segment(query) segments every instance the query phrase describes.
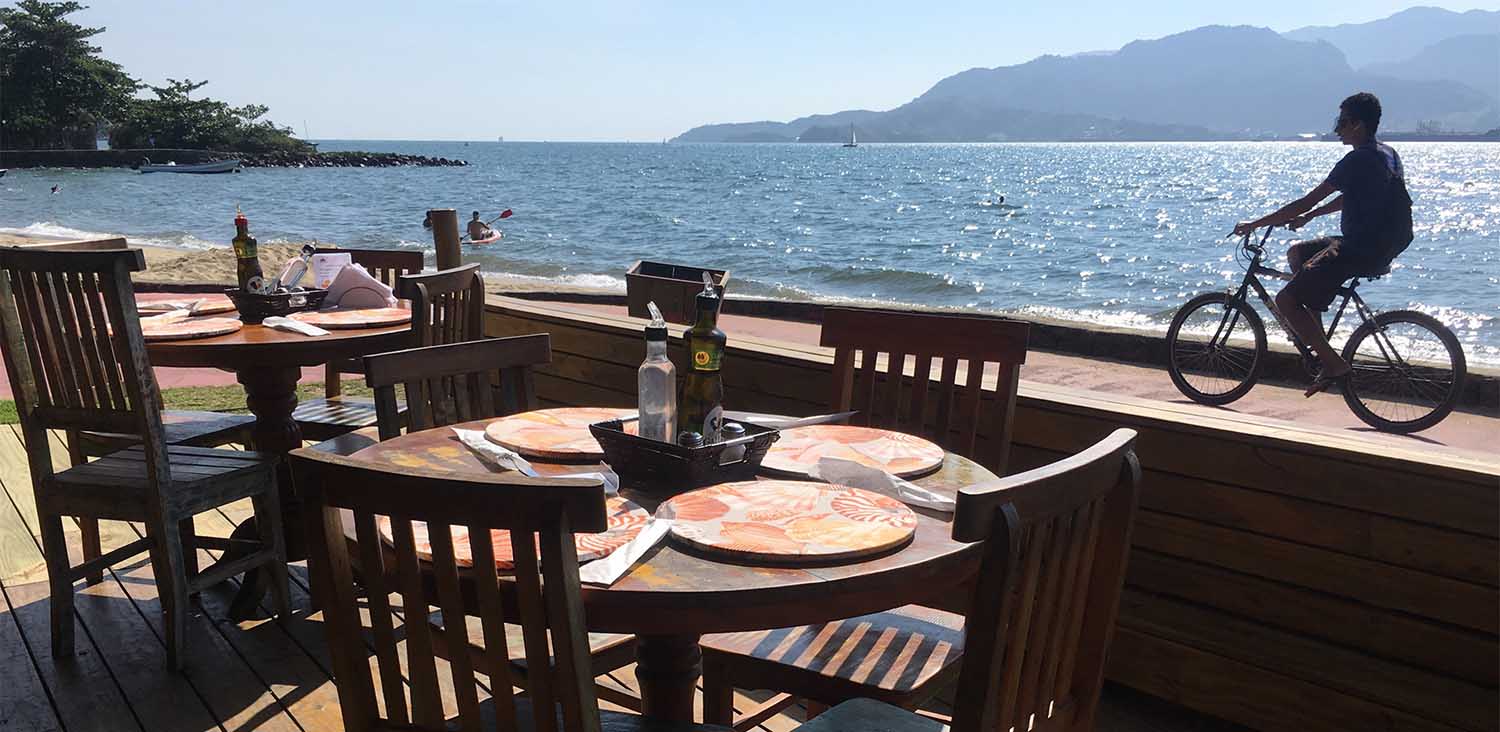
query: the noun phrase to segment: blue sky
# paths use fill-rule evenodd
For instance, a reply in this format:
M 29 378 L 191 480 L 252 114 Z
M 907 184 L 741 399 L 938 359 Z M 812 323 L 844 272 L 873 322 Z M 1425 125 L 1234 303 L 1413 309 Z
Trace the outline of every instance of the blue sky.
M 95 39 L 107 55 L 150 84 L 170 77 L 212 81 L 202 92 L 236 104 L 255 102 L 271 106 L 270 118 L 318 138 L 494 140 L 657 140 L 705 123 L 775 119 L 856 108 L 887 109 L 911 100 L 941 78 L 968 68 L 1016 64 L 1043 54 L 1113 49 L 1138 38 L 1154 38 L 1206 24 L 1248 24 L 1281 29 L 1372 20 L 1408 7 L 1415 1 L 1318 2 L 1275 0 L 1235 3 L 1147 0 L 897 2 L 890 0 L 831 3 L 774 0 L 739 4 L 666 0 L 431 0 L 422 4 L 403 0 L 258 0 L 252 4 L 192 0 L 92 0 L 93 7 L 72 17 L 78 22 L 109 29 Z M 1493 1 L 1443 5 L 1453 10 L 1500 7 Z

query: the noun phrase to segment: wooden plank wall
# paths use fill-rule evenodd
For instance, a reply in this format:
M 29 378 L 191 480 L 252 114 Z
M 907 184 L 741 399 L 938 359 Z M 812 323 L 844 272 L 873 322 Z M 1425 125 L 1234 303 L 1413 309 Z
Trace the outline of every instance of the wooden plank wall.
M 1500 730 L 1500 540 L 1500 462 L 1396 446 L 1345 433 L 1305 430 L 1259 418 L 1023 382 L 1015 422 L 1012 471 L 1034 467 L 1082 449 L 1120 425 L 1135 428 L 1145 477 L 1122 610 L 1108 670 L 1111 679 L 1162 698 L 1258 729 Z M 633 405 L 643 321 L 587 315 L 543 303 L 491 297 L 485 326 L 490 336 L 546 332 L 552 335 L 553 364 L 537 373 L 538 398 L 545 405 Z M 817 347 L 736 337 L 732 332 L 724 372 L 728 406 L 738 409 L 812 415 L 826 410 L 831 352 Z M 673 342 L 673 357 L 682 363 L 681 342 Z

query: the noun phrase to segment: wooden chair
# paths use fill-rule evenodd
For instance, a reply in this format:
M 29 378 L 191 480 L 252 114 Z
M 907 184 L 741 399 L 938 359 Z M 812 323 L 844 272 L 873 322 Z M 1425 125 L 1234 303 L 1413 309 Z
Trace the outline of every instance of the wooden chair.
M 456 268 L 418 275 L 401 276 L 397 284 L 397 296 L 412 301 L 413 321 L 419 340 L 415 345 L 426 346 L 477 340 L 483 338 L 484 286 L 478 264 L 470 264 Z
M 820 342 L 835 349 L 831 411 L 860 410 L 850 422 L 921 435 L 1002 475 L 1006 468 L 1019 369 L 1025 358 L 1029 324 L 1000 318 L 839 308 L 826 309 Z M 749 713 L 735 726 L 748 728 L 800 698 L 841 700 L 854 692 L 848 684 L 825 682 L 823 673 L 793 666 L 803 648 L 792 637 L 815 638 L 828 624 L 757 632 L 707 635 L 703 639 L 705 695 L 726 699 L 731 686 L 785 691 Z M 952 612 L 913 605 L 841 622 L 853 628 L 868 623 L 874 632 L 919 639 L 925 649 L 950 648 L 962 643 L 963 617 Z M 876 678 L 872 692 L 901 702 L 913 694 L 925 694 L 945 667 L 940 658 L 926 658 L 928 662 Z M 865 634 L 842 633 L 825 644 L 829 656 L 842 654 L 844 668 L 858 668 L 873 652 Z M 982 420 L 982 381 L 987 364 L 997 364 L 998 377 L 988 421 Z M 729 724 L 729 708 L 715 706 L 709 721 Z M 914 360 L 914 376 L 908 386 L 903 372 L 908 355 Z M 987 428 L 984 443 L 978 441 L 981 424 Z M 960 367 L 965 370 L 964 384 L 956 383 Z M 885 355 L 886 370 L 879 370 L 880 356 Z
M 362 374 L 362 362 L 358 359 L 346 359 L 325 364 L 324 397 L 300 403 L 292 415 L 307 439 L 322 441 L 375 424 L 375 411 L 372 399 L 342 395 L 342 374 Z M 351 261 L 364 267 L 373 277 L 395 289 L 400 277 L 421 272 L 424 266 L 423 254 L 417 251 L 320 248 L 317 253 L 346 253 L 351 255 Z
M 161 412 L 166 444 L 205 447 L 215 447 L 235 443 L 246 444 L 255 419 L 251 416 L 192 410 L 165 410 Z M 72 430 L 66 430 L 64 436 L 71 464 L 80 466 L 91 458 L 102 456 L 139 444 L 139 435 Z M 129 249 L 127 241 L 122 238 L 73 241 L 24 247 L 34 251 L 92 251 Z M 82 552 L 85 561 L 100 557 L 99 525 L 96 519 L 80 518 Z M 193 543 L 191 522 L 186 522 L 183 529 L 189 567 L 195 567 L 196 554 L 186 547 Z M 87 573 L 86 580 L 90 585 L 102 581 L 102 568 Z
M 1011 438 L 1011 427 L 1020 366 L 1025 362 L 1029 325 L 1025 322 L 991 317 L 837 308 L 826 309 L 819 344 L 836 349 L 830 405 L 834 411 L 860 410 L 850 423 L 886 428 L 927 437 L 948 450 L 977 461 L 996 474 L 1004 475 Z M 990 363 L 999 368 L 993 406 L 987 424 L 981 420 L 981 388 L 984 372 Z M 902 376 L 908 355 L 913 361 L 915 375 L 908 389 Z M 966 372 L 963 386 L 956 383 L 961 364 Z M 886 355 L 886 371 L 878 371 L 879 356 Z M 981 444 L 978 439 L 981 426 L 986 430 L 986 440 Z M 938 381 L 932 381 L 934 367 L 939 369 Z
M 409 432 L 532 410 L 536 405 L 531 368 L 551 362 L 550 337 L 544 333 L 417 348 L 365 357 L 366 382 L 374 389 L 382 441 Z M 592 667 L 598 675 L 624 666 L 635 660 L 635 637 L 621 634 L 588 634 L 588 649 Z M 640 710 L 640 699 L 602 685 L 595 691 L 600 697 L 625 707 Z M 512 677 L 519 686 L 527 686 L 526 658 L 518 653 L 520 647 L 512 643 Z M 403 387 L 407 409 L 404 415 L 398 412 L 396 386 Z M 470 653 L 482 653 L 482 649 L 471 648 Z
M 828 704 L 862 696 L 913 709 L 957 677 L 953 732 L 990 732 L 994 730 L 1092 730 L 1103 679 L 1105 659 L 1117 615 L 1141 473 L 1133 451 L 1135 432 L 1121 428 L 1082 453 L 1031 471 L 960 490 L 952 534 L 956 541 L 984 543 L 973 596 L 959 644 L 945 653 L 942 644 L 908 631 L 901 621 L 885 622 L 878 615 L 861 619 L 879 663 L 830 662 L 836 652 L 827 646 L 796 668 L 765 659 L 756 679 L 775 679 L 779 673 L 797 677 L 798 688 L 819 690 L 817 701 Z M 897 708 L 866 701 L 837 706 L 804 727 L 807 732 L 940 729 L 940 725 Z M 731 687 L 709 677 L 720 672 L 705 659 L 705 719 L 724 718 Z M 893 676 L 913 679 L 915 683 L 891 682 Z
M 656 726 L 639 716 L 599 711 L 587 647 L 574 532 L 602 531 L 606 525 L 605 494 L 600 480 L 527 478 L 512 474 L 441 474 L 370 463 L 304 448 L 290 453 L 295 482 L 322 519 L 314 521 L 311 549 L 331 574 L 323 615 L 345 729 L 354 732 L 382 729 L 445 730 L 451 724 L 465 730 L 561 730 L 569 732 L 724 729 L 678 723 Z M 472 541 L 473 566 L 458 566 L 449 527 L 465 529 L 468 536 L 488 536 L 491 531 L 509 531 L 515 548 L 514 578 L 503 583 L 497 575 L 490 541 Z M 358 563 L 368 602 L 357 597 L 343 516 L 348 515 L 358 542 Z M 513 693 L 510 659 L 520 653 L 530 670 L 525 697 Z M 430 562 L 417 554 L 412 522 L 424 522 L 431 541 Z M 513 650 L 505 621 L 520 621 L 522 648 Z M 391 593 L 398 593 L 404 621 L 399 629 L 392 626 Z M 476 616 L 483 640 L 471 644 L 467 614 Z M 412 618 L 428 618 L 430 605 L 442 611 L 438 629 Z M 392 519 L 390 542 L 378 532 L 377 515 Z M 436 649 L 472 647 L 479 652 L 439 654 Z M 487 678 L 488 700 L 477 690 L 479 674 Z M 443 690 L 453 691 L 446 709 Z
M 287 614 L 287 573 L 277 489 L 274 480 L 275 460 L 256 453 L 170 445 L 166 442 L 156 381 L 148 362 L 129 274 L 146 266 L 139 249 L 76 252 L 0 250 L 0 333 L 26 446 L 51 590 L 52 652 L 58 656 L 73 652 L 72 581 L 148 550 L 165 611 L 168 660 L 173 668 L 182 668 L 189 593 L 260 564 L 270 565 L 277 612 Z M 263 546 L 248 555 L 200 574 L 190 570 L 180 529 L 192 516 L 246 497 L 253 498 Z M 61 520 L 64 516 L 144 522 L 148 536 L 71 567 Z M 54 474 L 47 441 L 49 428 L 140 435 L 139 445 Z
M 551 362 L 549 334 L 534 334 L 414 348 L 364 357 L 365 381 L 375 392 L 380 440 L 399 436 L 403 431 L 416 431 L 531 410 L 536 406 L 532 369 Z M 396 391 L 398 385 L 403 388 L 406 408 L 403 414 Z

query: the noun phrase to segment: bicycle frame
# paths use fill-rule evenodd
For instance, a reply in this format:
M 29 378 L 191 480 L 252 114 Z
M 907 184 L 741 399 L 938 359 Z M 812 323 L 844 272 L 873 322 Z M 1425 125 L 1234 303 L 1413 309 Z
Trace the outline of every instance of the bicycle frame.
M 1235 300 L 1246 303 L 1248 290 L 1253 290 L 1288 337 L 1303 359 L 1304 368 L 1310 376 L 1317 373 L 1317 359 L 1311 350 L 1288 324 L 1276 306 L 1273 298 L 1259 279 L 1261 275 L 1289 282 L 1293 275 L 1262 265 L 1266 243 L 1274 227 L 1267 227 L 1259 243 L 1252 244 L 1248 233 L 1242 238 L 1241 247 L 1253 255 L 1241 283 L 1231 297 Z M 1337 292 L 1342 299 L 1327 327 L 1325 337 L 1331 339 L 1350 302 L 1354 303 L 1354 311 L 1363 323 L 1372 322 L 1376 316 L 1356 292 L 1357 278 L 1353 284 L 1341 285 Z M 1399 363 L 1405 361 L 1381 338 L 1374 338 L 1375 342 L 1381 350 L 1384 357 Z M 1226 310 L 1225 317 L 1227 321 L 1222 320 L 1214 341 L 1218 340 L 1220 334 L 1232 331 L 1237 315 L 1231 310 Z

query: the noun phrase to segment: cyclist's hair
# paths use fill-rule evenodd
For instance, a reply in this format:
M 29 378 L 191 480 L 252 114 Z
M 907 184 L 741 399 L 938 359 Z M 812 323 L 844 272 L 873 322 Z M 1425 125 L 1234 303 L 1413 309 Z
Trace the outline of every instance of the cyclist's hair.
M 1362 92 L 1349 96 L 1340 103 L 1340 111 L 1360 121 L 1371 136 L 1376 133 L 1382 114 L 1382 110 L 1380 102 L 1376 96 L 1367 92 Z

